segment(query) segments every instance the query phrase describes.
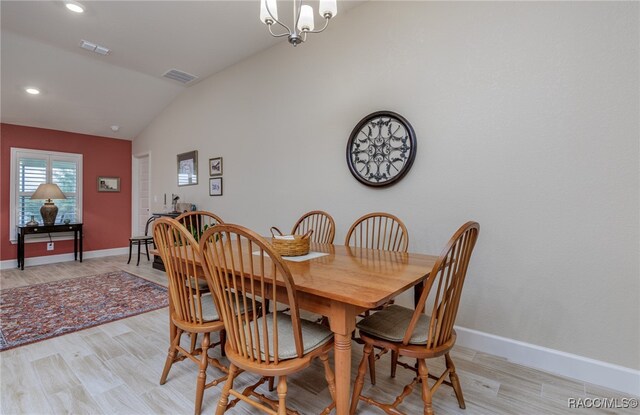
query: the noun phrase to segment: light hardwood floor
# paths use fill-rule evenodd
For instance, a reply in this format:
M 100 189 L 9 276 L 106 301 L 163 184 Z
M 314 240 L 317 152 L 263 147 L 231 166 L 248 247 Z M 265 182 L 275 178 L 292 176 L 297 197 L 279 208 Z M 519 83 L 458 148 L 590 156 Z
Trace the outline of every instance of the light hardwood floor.
M 1 414 L 8 414 L 193 414 L 197 366 L 188 360 L 173 366 L 166 384 L 162 386 L 158 383 L 168 347 L 168 316 L 165 308 L 0 353 Z M 435 414 L 562 414 L 571 412 L 637 414 L 637 410 L 568 409 L 568 398 L 625 397 L 620 393 L 514 364 L 498 357 L 457 346 L 452 354 L 463 388 L 467 409 L 459 410 L 452 388 L 442 386 L 434 396 Z M 32 267 L 0 271 L 0 287 L 4 289 L 108 272 L 121 269 L 165 285 L 165 274 L 152 269 L 149 262 L 142 260 L 139 267 L 126 264 L 127 256 L 114 256 L 105 258 Z M 288 405 L 303 414 L 318 414 L 330 400 L 321 363 L 316 362 L 312 367 L 289 379 Z M 411 379 L 411 373 L 399 367 L 397 379 L 389 378 L 389 358 L 386 354 L 378 364 L 377 385 L 371 386 L 366 377 L 364 394 L 391 401 Z M 202 414 L 213 414 L 222 385 L 205 390 Z M 407 414 L 423 413 L 419 391 L 415 389 L 400 408 Z M 361 345 L 353 344 L 352 379 L 362 354 Z M 261 412 L 240 403 L 229 414 L 256 414 Z M 358 414 L 381 414 L 378 409 L 360 403 Z M 239 377 L 239 384 L 249 384 L 257 379 L 251 375 L 244 374 Z M 443 362 L 433 360 L 427 363 L 434 372 L 444 368 Z M 212 354 L 224 361 L 218 347 Z M 219 374 L 215 369 L 209 369 L 212 376 Z

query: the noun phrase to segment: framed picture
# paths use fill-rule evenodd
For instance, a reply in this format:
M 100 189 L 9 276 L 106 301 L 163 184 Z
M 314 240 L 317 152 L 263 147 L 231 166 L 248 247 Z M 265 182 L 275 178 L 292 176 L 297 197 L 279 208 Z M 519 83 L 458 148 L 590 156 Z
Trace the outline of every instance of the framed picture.
M 223 174 L 222 157 L 215 157 L 217 158 L 213 158 L 209 159 L 209 168 L 210 176 L 220 176 Z
M 179 154 L 177 157 L 178 185 L 179 186 L 196 185 L 198 182 L 198 176 L 197 151 L 192 151 L 185 153 Z
M 210 196 L 222 196 L 223 194 L 223 186 L 222 177 L 217 177 L 219 178 L 210 178 L 209 181 L 209 188 Z
M 98 176 L 97 181 L 97 186 L 98 192 L 120 192 L 120 177 L 108 177 Z

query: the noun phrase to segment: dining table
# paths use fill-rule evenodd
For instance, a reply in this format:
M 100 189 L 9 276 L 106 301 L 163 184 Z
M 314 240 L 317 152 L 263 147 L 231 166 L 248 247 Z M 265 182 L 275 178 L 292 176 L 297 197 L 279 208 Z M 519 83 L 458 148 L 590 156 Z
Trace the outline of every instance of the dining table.
M 328 318 L 330 328 L 334 335 L 334 370 L 336 387 L 335 400 L 335 407 L 337 415 L 347 415 L 349 410 L 351 380 L 352 334 L 355 329 L 356 317 L 364 311 L 375 308 L 413 287 L 421 285 L 430 273 L 438 257 L 433 255 L 362 248 L 329 244 L 320 244 L 311 242 L 309 260 L 302 257 L 283 257 L 290 271 L 295 283 L 299 308 Z M 284 287 L 276 287 L 278 301 L 285 302 L 287 297 Z M 205 278 L 197 254 L 195 260 L 200 273 L 198 277 Z

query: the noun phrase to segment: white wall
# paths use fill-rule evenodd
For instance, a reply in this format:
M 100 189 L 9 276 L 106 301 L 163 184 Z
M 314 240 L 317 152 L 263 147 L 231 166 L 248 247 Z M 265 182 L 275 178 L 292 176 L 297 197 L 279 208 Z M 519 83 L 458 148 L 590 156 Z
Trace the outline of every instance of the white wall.
M 162 194 L 178 193 L 182 199 L 219 214 L 226 221 L 240 223 L 265 233 L 272 224 L 286 229 L 306 210 L 325 209 L 336 218 L 338 243 L 354 218 L 373 210 L 390 211 L 403 219 L 410 230 L 410 251 L 437 253 L 457 227 L 469 219 L 480 221 L 481 232 L 469 272 L 457 325 L 636 369 L 640 368 L 639 199 L 639 60 L 638 3 L 496 3 L 371 2 L 338 16 L 328 30 L 295 49 L 284 42 L 188 89 L 133 141 L 134 154 L 153 150 L 152 195 L 159 197 L 152 210 L 162 209 Z M 345 147 L 350 131 L 364 115 L 382 109 L 397 111 L 413 123 L 418 139 L 418 154 L 411 172 L 397 185 L 383 189 L 366 188 L 351 177 L 345 161 Z M 176 154 L 192 150 L 199 150 L 200 185 L 176 187 Z M 224 197 L 208 197 L 208 157 L 224 156 Z

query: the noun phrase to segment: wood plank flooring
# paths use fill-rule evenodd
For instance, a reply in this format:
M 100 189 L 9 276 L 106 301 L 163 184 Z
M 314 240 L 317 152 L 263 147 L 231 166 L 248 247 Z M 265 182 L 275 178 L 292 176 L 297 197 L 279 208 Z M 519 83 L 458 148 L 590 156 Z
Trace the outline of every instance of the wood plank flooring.
M 0 413 L 5 414 L 193 414 L 197 367 L 191 361 L 174 364 L 165 386 L 158 383 L 168 347 L 167 308 L 154 311 L 0 353 Z M 457 346 L 452 353 L 463 388 L 467 409 L 459 409 L 451 387 L 442 386 L 434 396 L 435 414 L 561 414 L 575 412 L 567 407 L 568 399 L 594 397 L 620 398 L 625 396 L 617 392 L 510 363 L 504 359 Z M 150 262 L 142 260 L 139 267 L 126 264 L 127 256 L 114 256 L 105 258 L 55 264 L 0 271 L 0 288 L 5 289 L 82 276 L 99 274 L 121 269 L 159 283 L 166 285 L 165 274 L 151 268 Z M 330 401 L 321 363 L 315 362 L 313 366 L 289 379 L 288 406 L 304 414 L 318 414 Z M 412 378 L 411 373 L 399 367 L 396 379 L 389 378 L 389 357 L 387 353 L 377 364 L 377 385 L 371 387 L 367 376 L 364 392 L 381 400 L 392 400 Z M 205 390 L 202 414 L 214 413 L 222 385 Z M 423 413 L 419 390 L 414 390 L 400 408 L 407 414 Z M 637 410 L 629 409 L 624 410 L 582 409 L 590 414 L 638 414 Z M 352 375 L 353 379 L 362 354 L 361 346 L 353 343 Z M 261 412 L 239 403 L 229 414 L 256 414 Z M 357 414 L 381 414 L 380 410 L 360 403 Z M 241 374 L 237 386 L 247 385 L 258 379 L 250 374 Z M 444 361 L 428 361 L 430 372 L 435 373 L 444 368 Z M 217 347 L 212 355 L 224 362 Z M 210 376 L 218 376 L 216 369 L 209 369 Z M 269 394 L 262 386 L 262 393 Z

